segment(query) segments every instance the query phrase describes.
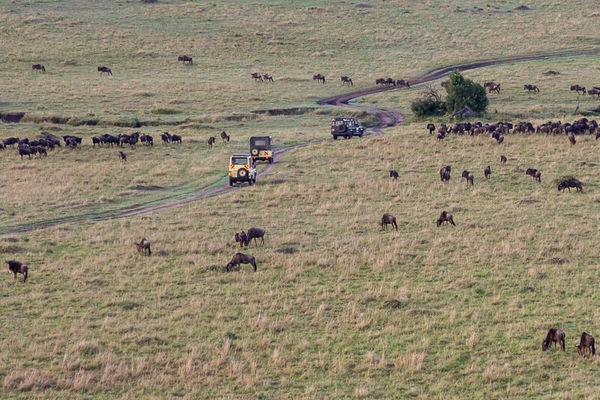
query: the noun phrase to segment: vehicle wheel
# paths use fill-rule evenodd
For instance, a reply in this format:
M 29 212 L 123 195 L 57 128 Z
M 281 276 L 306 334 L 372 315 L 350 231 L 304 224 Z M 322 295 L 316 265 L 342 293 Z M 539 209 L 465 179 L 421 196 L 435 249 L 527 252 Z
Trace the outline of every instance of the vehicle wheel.
M 232 186 L 233 186 L 233 182 L 234 183 L 232 178 L 229 178 L 229 185 Z
M 253 179 L 251 178 L 249 178 L 248 182 L 250 187 L 251 186 L 253 185 Z
M 273 159 L 271 156 L 269 159 L 269 164 L 272 164 L 273 163 Z
M 344 133 L 342 132 L 346 132 L 348 128 L 347 127 L 346 125 L 341 125 L 339 126 L 338 127 L 338 131 Z
M 237 175 L 238 179 L 243 180 L 248 176 L 248 172 L 247 170 L 242 168 L 243 169 L 239 169 Z
M 251 151 L 251 155 L 255 157 L 258 156 L 259 151 L 257 150 L 259 149 L 254 148 L 256 149 L 252 149 Z
M 337 138 L 337 135 L 333 135 L 333 139 L 336 140 L 337 140 L 338 136 Z

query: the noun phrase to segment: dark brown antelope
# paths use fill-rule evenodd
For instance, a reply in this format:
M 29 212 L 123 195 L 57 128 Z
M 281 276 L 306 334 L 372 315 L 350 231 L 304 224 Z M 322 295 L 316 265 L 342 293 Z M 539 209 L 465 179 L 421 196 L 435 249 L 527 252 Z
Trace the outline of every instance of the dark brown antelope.
M 252 239 L 254 239 L 255 243 L 256 246 L 257 244 L 257 238 L 261 238 L 263 246 L 264 244 L 264 240 L 265 230 L 260 228 L 255 228 L 253 227 L 249 229 L 248 230 L 246 235 L 245 244 L 247 247 Z
M 263 79 L 261 74 L 259 73 L 252 73 L 251 76 L 255 81 L 256 82 L 263 82 Z
M 178 57 L 178 61 L 182 62 L 184 64 L 188 63 L 189 65 L 193 64 L 193 60 L 192 57 L 185 55 L 183 55 Z
M 586 93 L 586 88 L 577 84 L 576 85 L 572 85 L 570 88 L 571 91 L 575 91 L 578 95 L 580 91 L 581 92 L 585 95 Z
M 433 123 L 429 123 L 426 128 L 429 132 L 429 134 L 432 134 L 435 130 L 436 128 L 434 124 Z
M 462 178 L 465 178 L 468 185 L 469 184 L 474 185 L 474 174 L 466 170 L 464 170 L 462 174 Z
M 145 238 L 144 238 L 139 242 L 141 243 L 135 243 L 137 247 L 138 252 L 143 252 L 143 253 L 148 255 L 149 257 L 151 254 L 151 246 L 150 241 L 149 241 Z
M 274 80 L 272 76 L 273 75 L 265 74 L 264 73 L 263 78 L 264 82 L 269 82 L 274 83 Z
M 124 151 L 119 151 L 119 158 L 121 163 L 126 163 L 127 159 L 126 153 L 122 152 Z
M 39 64 L 36 64 L 32 65 L 32 70 L 39 72 L 37 71 L 44 73 L 46 72 L 45 67 L 44 65 Z
M 564 352 L 565 350 L 565 334 L 563 330 L 554 327 L 550 328 L 546 338 L 543 341 L 542 348 L 544 352 L 549 349 L 553 342 L 555 347 L 558 342 Z
M 524 86 L 524 90 L 527 90 L 529 92 L 538 92 L 539 94 L 539 89 L 536 85 L 526 84 Z
M 394 170 L 390 170 L 389 173 L 390 177 L 396 180 L 400 177 L 399 176 L 398 172 Z
M 28 277 L 28 267 L 27 265 L 17 261 L 12 260 L 10 261 L 5 261 L 8 265 L 10 272 L 14 273 L 14 277 L 15 281 L 17 279 L 17 275 L 18 273 L 23 274 L 24 278 L 23 282 L 27 282 L 26 281 Z
M 489 179 L 491 174 L 491 168 L 492 167 L 488 166 L 484 169 L 484 174 L 486 179 Z
M 225 133 L 227 132 L 223 131 L 222 131 L 220 135 L 223 142 L 229 142 L 230 140 L 230 136 Z
M 541 184 L 541 172 L 536 169 L 532 169 L 530 168 L 526 170 L 526 174 L 530 176 L 536 181 L 540 182 Z
M 398 230 L 397 222 L 395 217 L 387 213 L 383 215 L 381 223 L 382 229 L 383 230 L 387 230 L 387 226 L 388 224 L 392 225 L 392 229 Z
M 443 211 L 437 221 L 437 225 L 438 227 L 442 225 L 444 223 L 449 223 L 455 226 L 455 223 L 454 223 L 452 214 L 449 213 L 445 211 Z
M 113 75 L 111 69 L 107 67 L 103 66 L 101 66 L 97 68 L 98 72 L 102 73 L 100 74 L 106 73 L 108 75 Z
M 241 253 L 236 253 L 228 264 L 227 264 L 225 268 L 227 272 L 230 272 L 236 265 L 239 269 L 240 264 L 250 264 L 253 266 L 255 273 L 257 270 L 257 266 L 256 261 L 254 256 L 248 255 Z
M 587 357 L 588 355 L 593 356 L 595 355 L 595 341 L 593 337 L 585 332 L 583 332 L 580 339 L 580 344 L 577 346 L 578 350 L 578 354 L 582 356 Z
M 212 147 L 216 140 L 216 138 L 211 136 L 210 138 L 209 136 L 208 143 L 209 149 L 212 149 Z
M 451 178 L 451 166 L 445 166 L 440 169 L 440 178 L 442 182 L 448 182 Z
M 235 232 L 235 239 L 236 243 L 240 243 L 240 247 L 244 247 L 245 243 L 246 243 L 247 237 L 246 233 L 243 231 L 240 233 Z
M 568 138 L 571 144 L 574 145 L 576 144 L 576 139 L 573 133 L 569 134 Z
M 344 85 L 348 84 L 347 85 L 353 86 L 353 82 L 352 79 L 347 76 L 342 76 L 341 79 L 342 84 Z
M 321 84 L 325 84 L 325 76 L 321 74 L 317 74 L 313 75 L 313 80 L 315 80 L 321 82 L 323 83 Z
M 502 163 L 506 163 L 507 161 L 507 160 L 506 156 L 502 155 L 500 160 L 501 160 Z

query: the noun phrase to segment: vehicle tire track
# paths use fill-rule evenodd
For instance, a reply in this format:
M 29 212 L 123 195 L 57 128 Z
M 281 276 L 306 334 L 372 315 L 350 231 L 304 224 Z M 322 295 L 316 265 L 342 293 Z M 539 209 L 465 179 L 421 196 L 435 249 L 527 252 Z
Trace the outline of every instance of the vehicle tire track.
M 131 217 L 153 213 L 181 206 L 206 199 L 224 195 L 241 189 L 241 186 L 230 187 L 228 183 L 209 190 L 200 189 L 192 194 L 176 199 L 170 199 L 151 205 L 142 205 L 135 207 L 119 208 L 93 214 L 59 218 L 0 228 L 0 235 L 31 231 L 68 224 L 92 222 Z M 445 66 L 429 70 L 419 76 L 408 81 L 412 86 L 441 79 L 457 69 L 463 71 L 509 63 L 533 61 L 548 58 L 570 57 L 600 53 L 600 49 L 591 49 L 589 50 L 576 50 L 511 57 Z M 404 121 L 404 117 L 401 113 L 391 110 L 384 110 L 371 106 L 362 106 L 350 104 L 351 100 L 378 93 L 398 89 L 391 87 L 376 87 L 337 95 L 316 101 L 320 105 L 327 105 L 367 111 L 375 116 L 377 123 L 370 128 L 375 135 L 382 135 L 384 128 L 392 127 Z M 317 143 L 321 143 L 327 140 L 286 146 L 274 149 L 274 164 L 268 164 L 266 168 L 258 174 L 258 178 L 269 174 L 283 155 L 293 150 Z

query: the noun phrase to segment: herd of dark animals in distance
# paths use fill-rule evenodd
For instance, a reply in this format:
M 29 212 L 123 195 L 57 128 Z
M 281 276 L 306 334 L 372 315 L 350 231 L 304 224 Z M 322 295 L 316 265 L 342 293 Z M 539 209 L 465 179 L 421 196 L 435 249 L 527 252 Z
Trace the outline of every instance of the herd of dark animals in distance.
M 576 144 L 575 135 L 587 133 L 596 135 L 596 140 L 600 139 L 600 129 L 597 122 L 582 118 L 572 123 L 548 122 L 535 127 L 529 122 L 520 122 L 516 124 L 501 122 L 495 124 L 471 123 L 459 123 L 449 126 L 442 124 L 437 130 L 437 138 L 441 140 L 451 133 L 476 135 L 488 134 L 500 144 L 504 142 L 504 134 L 512 133 L 533 133 L 558 134 L 565 133 L 572 145 Z M 33 141 L 27 139 L 7 138 L 0 145 L 0 150 L 17 144 L 20 157 L 38 154 L 40 157 L 48 155 L 46 149 L 52 150 L 61 144 L 59 139 L 50 135 L 45 138 Z M 135 132 L 130 135 L 122 134 L 114 136 L 106 134 L 92 139 L 93 146 L 122 146 L 126 144 L 133 148 L 139 141 L 143 144 L 152 146 L 154 142 L 152 136 Z M 241 247 L 248 246 L 253 238 L 256 244 L 259 237 L 264 246 L 265 230 L 253 227 L 246 232 L 235 233 L 235 240 Z M 552 326 L 543 342 L 542 351 L 548 350 L 552 343 L 557 344 L 565 351 L 565 332 Z M 256 257 L 237 252 L 224 269 L 228 272 L 242 264 L 249 264 L 257 271 Z M 581 356 L 595 355 L 595 342 L 592 336 L 583 331 L 577 350 Z M 375 81 L 377 86 L 398 87 L 410 87 L 409 80 L 388 78 L 380 78 Z M 16 280 L 17 274 L 23 274 L 25 283 L 28 277 L 28 265 L 12 260 L 6 261 Z M 574 178 L 566 178 L 558 183 L 558 191 L 574 188 L 578 191 L 582 191 L 582 183 Z M 586 91 L 585 87 L 578 85 L 571 85 L 570 90 L 580 94 L 600 97 L 600 87 L 594 87 Z M 381 221 L 381 229 L 386 231 L 388 225 L 398 231 L 396 216 L 385 213 Z M 151 242 L 144 237 L 140 242 L 135 244 L 139 253 L 151 256 Z M 436 223 L 438 227 L 445 223 L 456 226 L 452 214 L 443 210 Z M 76 148 L 82 142 L 82 138 L 71 136 L 62 136 L 66 147 Z M 164 132 L 161 136 L 163 143 L 182 143 L 182 137 Z M 252 73 L 251 77 L 257 82 L 274 82 L 273 76 L 268 74 Z M 440 169 L 440 178 L 443 183 L 451 180 L 451 166 L 445 166 Z M 483 85 L 490 93 L 500 93 L 502 84 L 491 81 Z M 534 181 L 541 182 L 541 172 L 536 169 L 528 168 L 525 173 L 532 177 Z M 468 185 L 474 185 L 474 173 L 464 169 L 462 176 Z M 178 61 L 190 65 L 194 64 L 192 57 L 184 55 L 178 57 Z M 536 85 L 524 84 L 524 90 L 535 93 L 541 92 Z M 343 75 L 340 79 L 343 85 L 353 86 L 352 78 Z M 102 74 L 112 75 L 112 69 L 101 65 L 97 70 Z M 46 73 L 45 65 L 33 64 L 32 71 Z M 325 85 L 326 77 L 321 74 L 315 74 L 312 79 Z M 484 169 L 485 179 L 490 179 L 492 167 L 488 166 Z M 230 136 L 223 131 L 221 135 L 222 142 L 229 142 Z M 119 151 L 120 162 L 126 162 L 127 156 L 123 151 Z M 398 179 L 400 174 L 392 169 L 389 173 L 391 178 Z M 431 123 L 426 127 L 431 135 L 436 129 L 435 125 Z M 208 140 L 209 149 L 216 142 L 216 138 L 211 136 Z M 501 163 L 507 163 L 507 156 L 501 155 Z

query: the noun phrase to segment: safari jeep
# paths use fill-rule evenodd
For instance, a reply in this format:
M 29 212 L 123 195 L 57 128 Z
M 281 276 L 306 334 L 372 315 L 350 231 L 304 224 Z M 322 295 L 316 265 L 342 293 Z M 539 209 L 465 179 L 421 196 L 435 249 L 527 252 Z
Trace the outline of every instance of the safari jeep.
M 336 118 L 332 119 L 331 132 L 335 141 L 340 136 L 348 139 L 354 136 L 362 137 L 365 129 L 358 122 L 355 118 Z
M 235 154 L 231 156 L 229 170 L 229 182 L 230 186 L 237 182 L 247 182 L 251 185 L 256 182 L 257 173 L 253 158 L 247 154 Z
M 271 136 L 252 136 L 250 139 L 250 153 L 254 161 L 260 160 L 261 161 L 267 161 L 272 164 L 273 162 L 272 140 Z

